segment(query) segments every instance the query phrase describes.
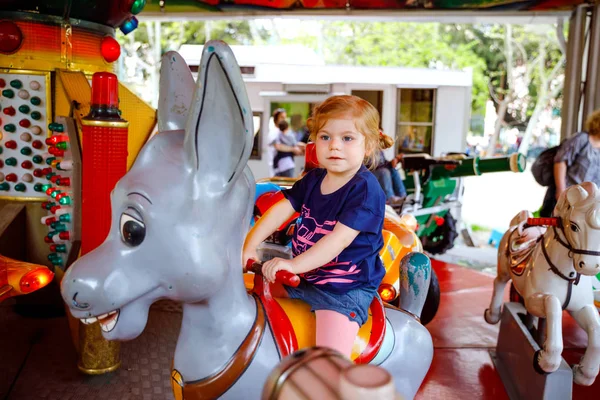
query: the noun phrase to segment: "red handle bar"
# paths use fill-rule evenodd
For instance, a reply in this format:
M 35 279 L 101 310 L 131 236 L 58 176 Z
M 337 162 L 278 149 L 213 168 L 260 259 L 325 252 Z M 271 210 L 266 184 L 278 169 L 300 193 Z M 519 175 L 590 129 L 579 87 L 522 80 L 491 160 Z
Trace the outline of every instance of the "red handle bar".
M 299 285 L 300 281 L 300 277 L 297 275 L 285 270 L 281 270 L 276 272 L 276 282 L 284 284 L 288 286 L 295 287 Z M 263 264 L 249 258 L 246 265 L 246 270 L 262 275 L 262 265 Z

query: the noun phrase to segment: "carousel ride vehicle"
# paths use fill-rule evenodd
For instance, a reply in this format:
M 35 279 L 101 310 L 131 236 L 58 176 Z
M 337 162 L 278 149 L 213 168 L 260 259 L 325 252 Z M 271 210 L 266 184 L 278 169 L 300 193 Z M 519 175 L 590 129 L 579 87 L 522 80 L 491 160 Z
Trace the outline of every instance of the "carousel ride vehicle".
M 403 202 L 394 204 L 394 209 L 400 214 L 409 213 L 415 216 L 418 224 L 416 232 L 422 243 L 424 250 L 431 254 L 443 254 L 454 246 L 454 242 L 458 235 L 457 221 L 450 210 L 454 209 L 459 210 L 462 206 L 465 177 L 497 172 L 509 172 L 522 173 L 526 167 L 526 157 L 519 153 L 506 156 L 487 158 L 469 157 L 461 153 L 452 153 L 441 157 L 432 157 L 428 154 L 405 154 L 401 156 L 401 163 L 405 177 L 403 181 L 408 194 Z
M 507 341 L 518 342 L 515 338 L 509 340 L 506 331 L 516 322 L 532 347 L 524 346 L 528 352 L 533 353 L 533 370 L 540 374 L 551 374 L 548 379 L 554 379 L 562 375 L 552 374 L 560 369 L 567 372 L 562 376 L 569 381 L 554 385 L 568 392 L 553 393 L 546 382 L 540 385 L 547 388 L 543 398 L 563 398 L 570 395 L 571 380 L 580 385 L 591 386 L 594 382 L 600 370 L 600 316 L 594 304 L 592 281 L 600 270 L 600 253 L 597 249 L 600 242 L 600 192 L 593 182 L 586 182 L 570 187 L 561 194 L 551 218 L 534 218 L 525 210 L 512 219 L 510 227 L 501 240 L 498 253 L 498 273 L 495 279 L 491 303 L 484 315 L 486 322 L 494 324 L 502 320 L 498 349 L 500 363 L 506 363 L 508 370 L 512 362 L 522 360 L 528 353 L 502 355 L 502 348 Z M 588 336 L 588 346 L 580 362 L 569 368 L 561 356 L 563 349 L 562 325 L 563 310 L 567 311 Z M 503 288 L 510 279 L 513 285 L 511 292 L 515 291 L 512 297 L 524 305 L 522 325 L 513 311 L 515 303 L 506 303 L 502 311 Z M 518 391 L 537 386 L 531 382 L 525 384 L 513 375 L 520 384 L 516 384 Z M 532 337 L 529 331 L 533 332 L 537 340 Z M 522 337 L 520 331 L 516 338 Z M 538 319 L 536 324 L 532 318 Z
M 408 281 L 401 279 L 400 266 L 401 259 L 410 252 L 423 252 L 423 247 L 421 241 L 416 232 L 418 224 L 414 216 L 410 214 L 399 215 L 390 205 L 386 206 L 383 232 L 384 245 L 380 252 L 380 256 L 386 271 L 384 278 L 379 287 L 378 292 L 383 301 L 399 308 L 401 290 L 408 290 Z M 284 197 L 280 189 L 291 187 L 299 178 L 288 178 L 274 177 L 260 180 L 256 185 L 255 205 L 251 225 L 257 222 L 266 211 Z M 266 239 L 258 249 L 259 256 L 263 262 L 276 257 L 288 259 L 292 257 L 291 245 L 293 232 L 299 213 L 295 213 L 280 226 L 270 237 Z M 439 307 L 440 297 L 439 283 L 435 272 L 432 268 L 427 297 L 420 316 L 420 320 L 423 325 L 428 324 L 435 316 Z M 315 147 L 313 143 L 308 143 L 306 147 L 304 173 L 319 166 L 316 158 Z M 246 288 L 251 289 L 253 285 L 253 275 L 249 272 L 245 276 Z
M 224 42 L 210 41 L 204 46 L 196 91 L 189 68 L 176 52 L 163 55 L 159 107 L 159 131 L 142 149 L 132 168 L 117 184 L 111 196 L 112 212 L 111 230 L 103 244 L 76 261 L 63 277 L 61 293 L 73 316 L 86 323 L 98 321 L 107 340 L 130 340 L 140 335 L 146 326 L 150 304 L 164 297 L 183 303 L 183 319 L 173 360 L 172 385 L 176 398 L 246 398 L 254 393 L 258 397 L 269 371 L 285 356 L 311 343 L 309 331 L 300 329 L 315 318 L 300 304 L 284 304 L 285 299 L 274 299 L 260 274 L 256 274 L 252 293 L 246 290 L 242 273 L 241 250 L 247 228 L 253 209 L 255 182 L 247 164 L 253 140 L 252 116 L 240 71 L 229 47 Z M 396 390 L 407 400 L 414 397 L 430 366 L 434 354 L 431 336 L 418 319 L 428 287 L 431 267 L 428 257 L 413 251 L 401 260 L 410 285 L 401 294 L 401 309 L 384 304 L 376 297 L 371 307 L 371 317 L 363 337 L 360 332 L 355 343 L 357 351 L 355 362 L 370 362 L 385 368 L 394 378 Z M 165 182 L 169 190 L 154 184 L 158 181 Z

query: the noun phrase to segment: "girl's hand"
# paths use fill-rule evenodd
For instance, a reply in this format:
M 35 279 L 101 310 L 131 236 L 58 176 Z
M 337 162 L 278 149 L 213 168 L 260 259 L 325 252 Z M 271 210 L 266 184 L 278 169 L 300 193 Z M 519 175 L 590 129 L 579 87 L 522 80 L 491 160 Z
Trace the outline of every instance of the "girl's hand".
M 293 260 L 289 260 L 276 257 L 264 263 L 262 268 L 263 276 L 271 283 L 275 282 L 275 276 L 277 271 L 285 270 L 295 274 Z
M 242 268 L 245 269 L 248 261 L 250 259 L 258 261 L 260 261 L 260 260 L 256 251 L 254 248 L 245 248 L 243 249 L 242 260 Z

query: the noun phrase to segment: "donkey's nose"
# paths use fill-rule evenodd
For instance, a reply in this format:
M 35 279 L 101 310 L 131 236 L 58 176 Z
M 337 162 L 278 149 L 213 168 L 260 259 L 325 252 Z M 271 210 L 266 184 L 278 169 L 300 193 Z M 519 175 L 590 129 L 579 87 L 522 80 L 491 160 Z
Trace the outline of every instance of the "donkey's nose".
M 91 308 L 91 297 L 93 296 L 94 286 L 84 280 L 83 280 L 67 276 L 63 280 L 62 291 L 63 299 L 71 308 L 79 310 L 86 310 Z
M 79 296 L 79 292 L 76 292 L 73 296 L 71 300 L 71 305 L 75 308 L 82 310 L 86 310 L 86 309 L 90 308 L 90 307 L 89 303 L 85 302 L 79 302 L 77 299 L 78 294 Z

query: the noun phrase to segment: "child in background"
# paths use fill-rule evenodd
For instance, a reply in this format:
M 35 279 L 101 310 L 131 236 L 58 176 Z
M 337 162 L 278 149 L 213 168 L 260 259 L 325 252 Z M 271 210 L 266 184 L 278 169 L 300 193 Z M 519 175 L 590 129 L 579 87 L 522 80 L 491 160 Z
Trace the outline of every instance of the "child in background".
M 379 156 L 379 151 L 392 145 L 392 138 L 379 133 L 379 113 L 370 103 L 356 96 L 332 96 L 315 108 L 313 116 L 308 122 L 311 141 L 315 142 L 317 157 L 321 168 L 311 170 L 291 188 L 283 191 L 285 198 L 269 209 L 250 231 L 244 245 L 243 260 L 245 266 L 248 259 L 258 259 L 256 249 L 260 243 L 296 212 L 300 213 L 292 241 L 294 258 L 290 260 L 275 258 L 263 264 L 263 275 L 272 283 L 278 270 L 287 270 L 302 277 L 299 287 L 274 286 L 272 292 L 275 296 L 301 299 L 309 304 L 316 315 L 316 345 L 333 348 L 350 358 L 353 343 L 359 327 L 367 321 L 369 307 L 374 298 L 385 271 L 379 256 L 383 243 L 382 231 L 385 211 L 385 195 L 376 178 L 363 164 L 373 165 L 372 158 Z

